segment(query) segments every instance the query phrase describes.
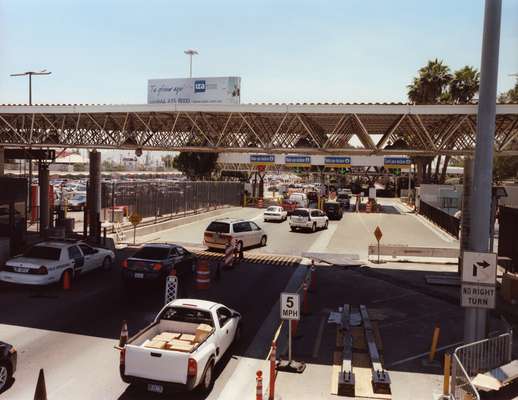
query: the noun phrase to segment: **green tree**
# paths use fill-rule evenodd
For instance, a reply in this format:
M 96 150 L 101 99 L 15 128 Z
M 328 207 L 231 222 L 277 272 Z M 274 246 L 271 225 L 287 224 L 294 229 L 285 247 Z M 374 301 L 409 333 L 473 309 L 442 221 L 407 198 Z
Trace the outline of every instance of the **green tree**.
M 430 61 L 418 71 L 418 76 L 414 78 L 412 84 L 408 85 L 408 97 L 411 102 L 418 104 L 430 104 L 447 103 L 462 104 L 471 103 L 479 90 L 480 77 L 478 71 L 474 68 L 470 66 L 465 66 L 451 74 L 448 66 L 444 64 L 442 60 L 435 59 Z M 414 157 L 414 161 L 418 166 L 418 180 L 421 182 L 428 182 L 432 180 L 431 157 Z M 435 181 L 442 183 L 445 181 L 447 167 L 450 159 L 449 155 L 445 157 L 441 173 L 439 175 L 439 167 L 441 160 L 441 156 L 437 156 L 435 175 Z
M 204 152 L 182 152 L 174 158 L 173 163 L 174 168 L 184 173 L 191 178 L 209 177 L 215 169 L 218 157 L 218 153 Z
M 498 102 L 501 103 L 518 103 L 518 77 L 517 79 L 514 88 L 512 88 L 506 92 L 500 94 L 498 98 Z
M 414 78 L 412 84 L 408 85 L 408 97 L 411 102 L 418 104 L 435 104 L 441 102 L 441 96 L 445 93 L 452 78 L 449 67 L 440 60 L 436 59 L 428 61 L 428 63 L 418 71 L 418 76 Z
M 471 103 L 479 90 L 480 82 L 480 74 L 476 69 L 470 66 L 464 66 L 464 67 L 454 72 L 453 78 L 449 84 L 449 91 L 448 91 L 451 102 L 458 104 L 464 104 Z
M 500 156 L 498 157 L 494 157 L 493 168 L 493 178 L 496 183 L 500 183 L 505 180 L 510 179 L 516 179 L 518 176 L 518 156 Z

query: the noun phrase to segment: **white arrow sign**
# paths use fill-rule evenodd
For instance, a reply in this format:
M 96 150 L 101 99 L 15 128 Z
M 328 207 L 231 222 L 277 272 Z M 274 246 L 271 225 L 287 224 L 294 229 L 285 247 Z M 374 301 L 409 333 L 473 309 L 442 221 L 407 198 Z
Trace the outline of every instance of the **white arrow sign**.
M 497 255 L 494 253 L 485 253 L 464 251 L 463 256 L 463 263 L 462 280 L 463 282 L 487 284 L 496 285 L 497 260 Z

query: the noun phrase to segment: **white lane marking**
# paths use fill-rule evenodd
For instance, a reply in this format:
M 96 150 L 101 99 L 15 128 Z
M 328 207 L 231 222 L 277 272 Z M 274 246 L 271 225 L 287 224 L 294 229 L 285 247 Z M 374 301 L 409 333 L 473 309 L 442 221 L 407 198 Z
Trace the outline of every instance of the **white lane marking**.
M 337 224 L 328 225 L 328 229 L 321 232 L 317 239 L 313 242 L 311 246 L 308 250 L 308 252 L 324 251 L 328 246 L 330 241 L 335 233 L 337 229 Z

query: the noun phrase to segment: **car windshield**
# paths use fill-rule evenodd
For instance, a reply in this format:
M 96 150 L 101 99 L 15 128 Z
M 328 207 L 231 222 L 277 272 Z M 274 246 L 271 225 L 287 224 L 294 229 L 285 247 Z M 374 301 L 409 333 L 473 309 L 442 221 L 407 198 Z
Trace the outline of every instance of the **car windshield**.
M 278 211 L 277 207 L 268 207 L 266 211 L 274 212 Z
M 74 195 L 72 198 L 73 200 L 82 201 L 86 199 L 86 196 L 81 194 L 79 195 Z
M 207 228 L 206 230 L 212 232 L 225 233 L 229 233 L 229 224 L 225 222 L 211 222 Z
M 183 322 L 198 324 L 207 324 L 214 327 L 214 323 L 211 314 L 207 311 L 184 307 L 168 307 L 161 314 L 159 319 L 164 320 Z
M 60 248 L 45 246 L 34 246 L 29 249 L 25 254 L 24 252 L 24 257 L 31 258 L 51 260 L 56 260 L 56 261 L 60 259 L 61 252 Z
M 166 259 L 169 253 L 169 248 L 163 247 L 154 247 L 148 246 L 140 249 L 131 257 L 133 258 L 148 259 L 157 260 L 161 260 Z
M 309 214 L 307 210 L 301 209 L 297 209 L 293 211 L 292 216 L 298 216 L 307 217 Z

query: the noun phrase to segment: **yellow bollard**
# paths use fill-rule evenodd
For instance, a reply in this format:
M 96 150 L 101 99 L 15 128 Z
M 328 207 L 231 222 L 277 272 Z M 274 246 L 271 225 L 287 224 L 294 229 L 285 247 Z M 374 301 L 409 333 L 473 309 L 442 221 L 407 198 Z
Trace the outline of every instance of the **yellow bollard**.
M 438 342 L 440 331 L 440 327 L 436 324 L 435 328 L 434 329 L 429 357 L 429 360 L 430 364 L 434 360 Z
M 449 353 L 445 353 L 444 358 L 444 372 L 443 391 L 443 395 L 447 397 L 450 393 L 449 386 L 450 380 L 451 360 L 451 356 Z

